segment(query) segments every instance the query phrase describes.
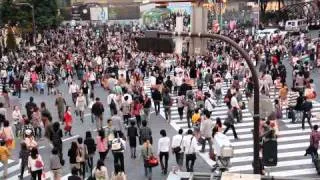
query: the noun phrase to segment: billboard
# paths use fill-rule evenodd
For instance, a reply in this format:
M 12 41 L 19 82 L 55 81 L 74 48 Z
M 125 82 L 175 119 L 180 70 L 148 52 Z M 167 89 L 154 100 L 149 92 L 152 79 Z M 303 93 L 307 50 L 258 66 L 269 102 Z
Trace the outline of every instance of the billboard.
M 135 19 L 139 19 L 140 17 L 140 6 L 138 5 L 109 5 L 108 12 L 108 19 L 111 20 L 120 20 Z
M 103 10 L 102 7 L 91 7 L 90 10 L 90 20 L 97 21 L 104 21 L 108 20 L 108 9 L 107 7 L 103 7 Z

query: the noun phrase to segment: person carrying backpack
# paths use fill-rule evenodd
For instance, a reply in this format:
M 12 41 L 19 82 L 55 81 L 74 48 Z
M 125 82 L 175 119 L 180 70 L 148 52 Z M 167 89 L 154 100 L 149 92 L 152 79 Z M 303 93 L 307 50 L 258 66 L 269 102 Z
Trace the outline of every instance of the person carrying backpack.
M 114 158 L 114 166 L 115 168 L 117 164 L 120 164 L 121 170 L 124 171 L 124 153 L 126 142 L 121 138 L 119 133 L 115 133 L 115 137 L 112 141 L 111 148 Z

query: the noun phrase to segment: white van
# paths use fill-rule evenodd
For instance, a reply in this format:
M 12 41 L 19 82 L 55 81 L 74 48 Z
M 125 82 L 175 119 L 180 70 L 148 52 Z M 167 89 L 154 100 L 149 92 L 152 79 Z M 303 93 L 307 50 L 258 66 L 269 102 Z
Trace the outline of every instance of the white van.
M 290 20 L 286 21 L 285 28 L 286 31 L 297 32 L 307 32 L 308 30 L 308 24 L 306 20 L 304 19 L 296 19 L 294 20 Z

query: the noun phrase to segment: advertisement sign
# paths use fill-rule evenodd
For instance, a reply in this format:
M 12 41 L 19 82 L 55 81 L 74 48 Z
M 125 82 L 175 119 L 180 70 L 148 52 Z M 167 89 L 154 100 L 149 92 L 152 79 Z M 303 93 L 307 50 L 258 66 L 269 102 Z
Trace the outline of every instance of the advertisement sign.
M 100 7 L 91 7 L 90 10 L 90 19 L 94 21 L 104 21 L 108 20 L 108 9 L 107 7 L 103 7 L 103 9 Z
M 135 19 L 139 19 L 140 17 L 140 9 L 139 5 L 110 5 L 108 9 L 108 19 L 111 20 L 122 20 Z

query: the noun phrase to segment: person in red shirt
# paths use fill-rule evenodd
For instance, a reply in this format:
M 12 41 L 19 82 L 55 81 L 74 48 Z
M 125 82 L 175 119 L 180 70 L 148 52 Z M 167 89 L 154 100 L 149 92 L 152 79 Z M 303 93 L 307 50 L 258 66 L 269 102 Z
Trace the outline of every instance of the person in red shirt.
M 73 120 L 71 111 L 71 107 L 67 106 L 66 109 L 65 113 L 64 114 L 64 120 L 65 124 L 64 131 L 65 129 L 65 134 L 66 136 L 68 132 L 70 137 L 71 135 L 72 137 L 71 133 L 72 125 L 72 120 Z

